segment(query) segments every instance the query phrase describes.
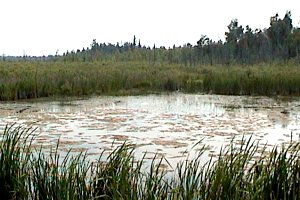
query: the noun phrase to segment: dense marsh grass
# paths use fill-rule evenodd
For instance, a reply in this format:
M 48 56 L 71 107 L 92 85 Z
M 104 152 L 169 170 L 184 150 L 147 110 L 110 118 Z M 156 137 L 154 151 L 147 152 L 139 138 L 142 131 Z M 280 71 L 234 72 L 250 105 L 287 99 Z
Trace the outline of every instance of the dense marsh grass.
M 300 95 L 300 76 L 299 66 L 295 66 L 263 65 L 256 65 L 258 66 L 229 67 L 220 67 L 218 70 L 215 68 L 208 70 L 208 75 L 204 79 L 204 86 L 205 90 L 212 90 L 215 94 L 236 95 L 264 95 L 268 96 L 277 95 L 283 95 L 287 96 L 292 95 Z
M 0 61 L 0 100 L 12 100 L 54 96 L 79 96 L 96 94 L 97 95 L 122 95 L 152 93 L 168 91 L 197 92 L 238 95 L 300 95 L 300 71 L 298 66 L 290 64 L 284 65 L 272 65 L 268 64 L 264 65 L 246 66 L 186 66 L 164 63 L 149 64 L 148 62 L 75 62 L 49 61 L 18 61 L 14 62 L 6 61 Z
M 31 130 L 20 126 L 18 127 L 11 126 L 9 127 L 7 126 L 1 139 L 0 150 L 0 189 L 1 199 L 13 199 L 17 197 L 24 199 L 29 195 L 28 186 L 28 171 L 30 160 L 31 153 L 28 147 L 33 139 L 30 139 L 31 134 Z M 30 143 L 26 145 L 27 141 Z
M 211 159 L 205 165 L 201 164 L 202 154 L 206 148 L 199 150 L 199 155 L 192 159 L 180 162 L 172 174 L 167 176 L 165 171 L 161 168 L 162 160 L 153 159 L 150 166 L 145 166 L 144 158 L 138 161 L 134 159 L 134 148 L 132 144 L 125 143 L 117 148 L 104 160 L 101 153 L 98 161 L 92 162 L 88 160 L 85 154 L 74 155 L 68 154 L 63 158 L 59 157 L 58 146 L 48 154 L 43 153 L 43 148 L 36 150 L 29 147 L 33 139 L 31 129 L 14 125 L 6 128 L 3 133 L 0 148 L 1 152 L 0 157 L 0 180 L 1 199 L 127 199 L 247 199 L 297 199 L 300 194 L 300 142 L 291 144 L 285 147 L 275 147 L 269 152 L 265 148 L 261 149 L 255 141 L 243 139 L 241 145 L 231 144 L 223 149 L 215 160 Z

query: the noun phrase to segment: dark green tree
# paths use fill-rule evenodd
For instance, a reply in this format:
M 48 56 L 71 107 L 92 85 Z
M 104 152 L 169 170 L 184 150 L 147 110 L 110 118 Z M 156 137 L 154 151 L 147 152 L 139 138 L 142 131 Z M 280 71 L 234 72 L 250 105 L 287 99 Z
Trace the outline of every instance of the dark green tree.
M 270 18 L 270 26 L 267 32 L 272 44 L 272 48 L 273 54 L 276 58 L 280 58 L 287 59 L 289 55 L 288 49 L 290 44 L 289 43 L 293 26 L 292 24 L 291 13 L 289 10 L 285 15 L 283 19 L 280 19 L 278 14 L 275 15 Z
M 134 35 L 132 46 L 135 47 L 136 47 L 136 36 Z
M 300 62 L 300 54 L 299 56 L 300 52 L 300 28 L 297 28 L 293 29 L 290 39 L 289 44 L 290 44 L 289 47 L 289 55 L 291 58 L 296 57 L 299 64 Z
M 228 32 L 225 32 L 226 41 L 225 45 L 227 50 L 227 62 L 231 62 L 229 61 L 237 57 L 238 52 L 238 48 L 237 44 L 243 35 L 243 31 L 244 31 L 243 27 L 238 25 L 238 21 L 237 19 L 233 19 L 228 26 Z

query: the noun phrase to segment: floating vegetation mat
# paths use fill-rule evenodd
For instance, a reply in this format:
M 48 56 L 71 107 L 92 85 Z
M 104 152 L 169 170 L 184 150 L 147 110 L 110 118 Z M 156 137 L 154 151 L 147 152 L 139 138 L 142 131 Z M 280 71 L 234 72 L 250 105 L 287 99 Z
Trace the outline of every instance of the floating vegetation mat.
M 239 145 L 243 136 L 248 138 L 252 134 L 252 138 L 258 141 L 262 149 L 267 142 L 269 150 L 275 145 L 299 141 L 300 125 L 300 100 L 296 98 L 284 101 L 279 98 L 257 97 L 210 95 L 195 95 L 175 93 L 160 95 L 135 96 L 119 97 L 109 96 L 93 97 L 88 99 L 49 101 L 45 100 L 39 101 L 4 102 L 0 104 L 0 127 L 3 131 L 6 124 L 10 124 L 16 122 L 37 127 L 35 140 L 32 145 L 36 147 L 45 146 L 51 146 L 55 147 L 58 140 L 60 141 L 60 151 L 68 152 L 69 150 L 76 152 L 87 150 L 89 157 L 96 160 L 102 149 L 113 149 L 113 145 L 119 145 L 125 142 L 129 142 L 135 145 L 138 150 L 141 159 L 144 152 L 155 154 L 159 151 L 164 154 L 170 164 L 174 168 L 178 162 L 198 153 L 193 146 L 201 139 L 208 149 L 203 155 L 208 161 L 211 156 L 217 157 L 221 147 L 232 142 Z

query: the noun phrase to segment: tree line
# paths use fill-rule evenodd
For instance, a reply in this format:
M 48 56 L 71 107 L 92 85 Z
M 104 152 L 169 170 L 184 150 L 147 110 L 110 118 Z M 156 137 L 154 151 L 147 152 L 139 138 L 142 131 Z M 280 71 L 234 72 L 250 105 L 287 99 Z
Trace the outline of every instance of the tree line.
M 99 43 L 94 39 L 90 47 L 85 49 L 64 53 L 61 58 L 65 61 L 135 61 L 148 62 L 151 64 L 162 62 L 190 65 L 192 66 L 201 64 L 208 65 L 223 64 L 221 65 L 238 64 L 245 64 L 250 65 L 265 62 L 285 62 L 290 60 L 294 60 L 300 64 L 300 28 L 293 26 L 290 10 L 281 19 L 278 14 L 270 17 L 270 27 L 263 29 L 252 29 L 248 24 L 245 28 L 239 24 L 237 19 L 233 19 L 227 27 L 228 29 L 225 33 L 225 41 L 214 41 L 205 35 L 202 35 L 195 45 L 188 43 L 182 46 L 164 47 L 148 47 L 141 45 L 141 42 L 134 36 L 133 41 L 122 44 Z

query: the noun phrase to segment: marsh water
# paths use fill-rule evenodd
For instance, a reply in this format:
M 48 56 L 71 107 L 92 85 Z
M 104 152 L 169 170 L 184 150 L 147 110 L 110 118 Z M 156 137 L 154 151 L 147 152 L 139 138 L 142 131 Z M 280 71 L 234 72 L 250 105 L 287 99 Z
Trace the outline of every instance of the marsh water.
M 300 131 L 300 98 L 279 98 L 211 95 L 196 95 L 176 93 L 171 94 L 138 96 L 124 96 L 120 97 L 108 96 L 91 97 L 87 99 L 23 101 L 15 102 L 0 102 L 0 127 L 2 131 L 6 124 L 17 122 L 37 127 L 37 134 L 34 146 L 43 145 L 44 149 L 54 148 L 59 138 L 59 151 L 63 154 L 70 150 L 75 153 L 87 151 L 88 156 L 93 159 L 97 158 L 103 150 L 110 151 L 126 141 L 135 145 L 135 155 L 141 158 L 147 151 L 146 158 L 152 159 L 155 153 L 157 158 L 164 156 L 169 162 L 172 167 L 179 161 L 193 156 L 204 145 L 206 149 L 206 156 L 217 156 L 221 148 L 232 141 L 238 145 L 241 141 L 242 136 L 251 137 L 258 141 L 261 145 L 268 144 L 268 146 L 279 145 L 293 141 L 299 141 Z

